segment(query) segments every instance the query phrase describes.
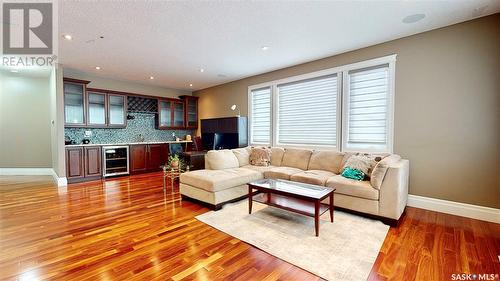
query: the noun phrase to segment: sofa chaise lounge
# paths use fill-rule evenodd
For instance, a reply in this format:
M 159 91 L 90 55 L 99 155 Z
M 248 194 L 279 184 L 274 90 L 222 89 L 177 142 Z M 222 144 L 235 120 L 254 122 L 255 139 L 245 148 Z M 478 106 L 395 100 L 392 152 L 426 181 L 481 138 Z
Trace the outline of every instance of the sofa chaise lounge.
M 385 154 L 380 162 L 375 166 L 369 180 L 358 181 L 345 178 L 340 175 L 343 166 L 346 160 L 353 153 L 344 153 L 332 151 L 317 151 L 302 149 L 287 149 L 275 147 L 271 148 L 271 161 L 270 166 L 258 166 L 250 165 L 249 160 L 251 147 L 228 150 L 209 151 L 205 157 L 205 169 L 188 172 L 180 175 L 180 193 L 184 199 L 193 199 L 206 205 L 216 210 L 221 208 L 223 204 L 240 200 L 246 197 L 248 191 L 247 182 L 265 178 L 275 178 L 332 187 L 336 188 L 335 195 L 335 207 L 345 209 L 379 218 L 386 223 L 392 224 L 397 223 L 405 208 L 408 194 L 409 161 L 394 154 Z

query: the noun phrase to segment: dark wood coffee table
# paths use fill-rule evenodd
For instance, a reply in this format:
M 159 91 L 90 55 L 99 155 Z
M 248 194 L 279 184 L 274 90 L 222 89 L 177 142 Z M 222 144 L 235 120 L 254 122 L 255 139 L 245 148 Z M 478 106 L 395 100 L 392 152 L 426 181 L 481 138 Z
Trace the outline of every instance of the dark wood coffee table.
M 252 202 L 254 201 L 307 216 L 314 217 L 315 223 L 315 230 L 316 236 L 319 236 L 319 217 L 328 210 L 330 211 L 330 219 L 333 223 L 334 199 L 334 193 L 335 189 L 327 187 L 308 184 L 277 179 L 263 179 L 248 183 L 249 214 L 252 214 Z M 330 198 L 329 205 L 321 204 L 321 201 L 328 197 Z M 260 192 L 255 195 L 254 190 Z

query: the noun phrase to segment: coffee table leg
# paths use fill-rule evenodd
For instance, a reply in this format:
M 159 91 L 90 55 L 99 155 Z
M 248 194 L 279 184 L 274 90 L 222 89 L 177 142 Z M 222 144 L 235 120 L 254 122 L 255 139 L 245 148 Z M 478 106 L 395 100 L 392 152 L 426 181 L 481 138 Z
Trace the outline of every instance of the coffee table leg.
M 315 212 L 314 216 L 315 222 L 315 229 L 316 237 L 320 236 L 319 235 L 319 211 L 320 201 L 318 200 L 316 201 L 315 202 Z
M 251 214 L 252 210 L 252 187 L 249 186 L 248 188 L 248 192 L 249 208 L 249 214 Z
M 334 218 L 334 194 L 333 191 L 330 195 L 330 202 L 329 206 L 330 216 L 331 221 L 333 224 Z

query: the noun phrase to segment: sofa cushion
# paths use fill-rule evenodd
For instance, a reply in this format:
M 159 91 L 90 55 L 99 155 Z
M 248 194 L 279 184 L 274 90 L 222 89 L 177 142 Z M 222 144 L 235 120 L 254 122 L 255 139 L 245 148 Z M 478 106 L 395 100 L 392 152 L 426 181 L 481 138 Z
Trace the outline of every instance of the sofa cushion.
M 296 168 L 303 170 L 307 170 L 309 162 L 312 152 L 311 150 L 299 149 L 286 149 L 282 160 L 281 166 L 291 167 Z
M 308 170 L 320 170 L 329 171 L 338 175 L 341 171 L 341 165 L 343 158 L 344 154 L 340 152 L 332 151 L 314 151 L 311 156 L 309 163 Z
M 231 150 L 211 150 L 207 152 L 206 156 L 205 156 L 207 161 L 210 168 L 210 169 L 217 170 L 233 168 L 237 168 L 239 167 L 239 163 L 237 158 Z
M 276 167 L 274 166 L 260 166 L 250 165 L 246 165 L 241 168 L 243 168 L 250 169 L 258 172 L 263 173 L 272 169 Z
M 377 163 L 373 169 L 370 180 L 372 186 L 377 189 L 380 189 L 381 186 L 386 173 L 389 166 L 399 161 L 401 158 L 400 156 L 396 154 L 392 154 L 392 155 L 386 157 Z
M 264 177 L 266 178 L 281 179 L 290 180 L 290 176 L 294 174 L 296 174 L 302 172 L 303 170 L 297 168 L 289 167 L 276 167 L 264 172 Z
M 239 164 L 239 167 L 246 166 L 244 165 L 249 165 L 249 160 L 251 149 L 250 147 L 246 147 L 244 148 L 232 149 L 232 151 L 238 160 Z
M 327 180 L 331 177 L 335 175 L 335 174 L 329 171 L 319 170 L 308 170 L 295 174 L 291 175 L 290 180 L 294 181 L 299 182 L 318 185 L 324 186 Z
M 190 185 L 207 191 L 214 192 L 246 184 L 249 182 L 263 178 L 262 173 L 250 169 L 242 168 L 231 168 L 233 169 L 215 170 L 198 170 L 180 174 L 180 182 L 184 184 Z
M 375 200 L 379 200 L 379 191 L 371 186 L 370 181 L 359 181 L 345 178 L 340 175 L 336 175 L 329 178 L 326 182 L 325 186 L 334 188 L 336 189 L 335 193 L 353 196 L 368 199 Z
M 282 161 L 285 151 L 285 149 L 280 147 L 271 147 L 271 165 L 274 166 L 281 166 Z

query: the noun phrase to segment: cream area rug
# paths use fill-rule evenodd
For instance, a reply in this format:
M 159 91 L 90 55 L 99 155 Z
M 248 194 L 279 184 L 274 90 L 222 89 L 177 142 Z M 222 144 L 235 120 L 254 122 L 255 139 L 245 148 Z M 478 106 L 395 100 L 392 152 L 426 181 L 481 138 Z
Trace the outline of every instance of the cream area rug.
M 195 217 L 199 220 L 211 226 L 292 264 L 328 280 L 366 280 L 369 274 L 388 231 L 389 227 L 378 221 L 338 211 L 334 212 L 334 224 L 329 221 L 329 211 L 321 216 L 319 237 L 315 236 L 313 218 L 304 216 L 254 202 L 252 214 L 248 215 L 248 201 L 242 201 L 225 206 L 222 210 L 209 212 Z

